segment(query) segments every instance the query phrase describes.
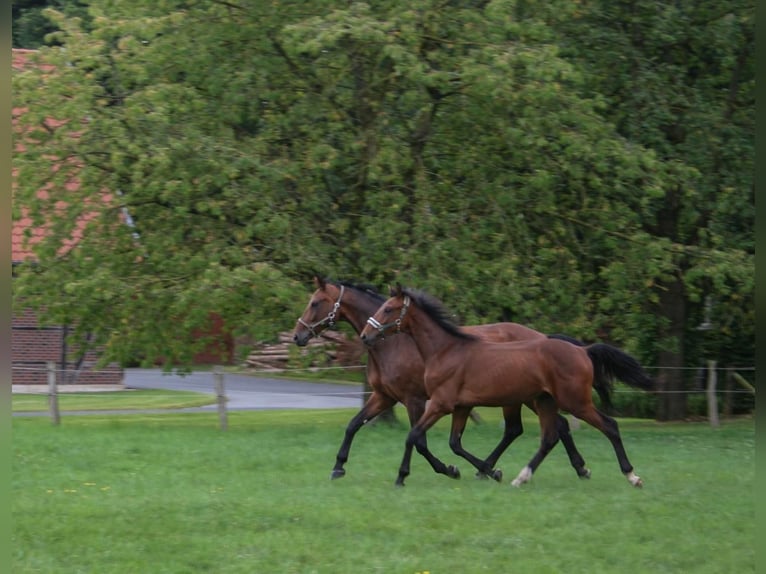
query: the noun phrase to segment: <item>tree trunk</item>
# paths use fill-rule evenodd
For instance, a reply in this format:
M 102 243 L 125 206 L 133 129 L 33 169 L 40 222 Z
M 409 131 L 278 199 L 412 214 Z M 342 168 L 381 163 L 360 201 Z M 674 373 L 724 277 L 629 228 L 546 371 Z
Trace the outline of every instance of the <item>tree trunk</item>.
M 661 292 L 659 307 L 660 316 L 669 319 L 669 326 L 659 335 L 662 341 L 673 337 L 677 342 L 677 346 L 664 345 L 658 354 L 658 364 L 664 368 L 658 377 L 660 394 L 658 398 L 656 418 L 660 421 L 683 420 L 686 416 L 686 398 L 683 366 L 684 362 L 683 346 L 684 340 L 684 330 L 686 311 L 682 281 L 677 278 L 666 290 Z

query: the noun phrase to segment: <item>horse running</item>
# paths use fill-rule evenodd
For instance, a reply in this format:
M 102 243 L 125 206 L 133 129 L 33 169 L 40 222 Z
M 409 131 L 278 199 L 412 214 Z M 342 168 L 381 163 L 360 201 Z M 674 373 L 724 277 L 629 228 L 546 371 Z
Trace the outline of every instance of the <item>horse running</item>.
M 647 392 L 653 389 L 653 381 L 645 374 L 636 360 L 618 349 L 604 344 L 579 347 L 564 341 L 546 337 L 514 342 L 492 342 L 483 340 L 451 323 L 441 302 L 423 293 L 398 287 L 370 319 L 360 334 L 365 344 L 372 345 L 389 330 L 410 334 L 425 362 L 424 385 L 430 400 L 423 414 L 410 430 L 396 483 L 402 485 L 409 474 L 412 448 L 439 419 L 448 414 L 452 415 L 450 442 L 452 449 L 481 469 L 485 463 L 463 449 L 460 440 L 470 410 L 476 406 L 500 406 L 518 413 L 523 403 L 533 403 L 541 425 L 541 441 L 539 450 L 511 483 L 517 487 L 530 480 L 535 470 L 561 437 L 556 423 L 558 407 L 587 422 L 602 432 L 612 444 L 622 472 L 633 486 L 642 487 L 642 479 L 635 474 L 624 449 L 616 421 L 597 409 L 591 400 L 595 373 L 610 375 Z
M 380 413 L 400 402 L 405 406 L 411 427 L 422 417 L 429 396 L 424 384 L 424 363 L 415 343 L 409 335 L 403 334 L 383 340 L 368 349 L 367 379 L 373 393 L 361 409 L 349 422 L 331 474 L 332 479 L 343 477 L 353 438 L 360 428 Z M 295 326 L 293 340 L 298 346 L 305 346 L 312 337 L 318 337 L 324 329 L 332 327 L 339 321 L 347 321 L 359 335 L 369 318 L 386 299 L 371 287 L 344 282 L 331 282 L 315 276 L 314 281 L 316 289 Z M 505 427 L 502 439 L 487 459 L 477 466 L 480 475 L 491 477 L 499 482 L 502 478 L 502 471 L 494 469 L 494 465 L 513 440 L 523 433 L 520 408 L 504 408 Z M 496 341 L 511 341 L 527 339 L 546 339 L 544 334 L 516 323 L 497 323 L 462 328 L 473 336 Z M 588 478 L 590 473 L 575 446 L 566 418 L 557 414 L 556 419 L 559 436 L 579 477 Z M 424 433 L 413 443 L 416 449 L 429 463 L 435 472 L 459 479 L 460 473 L 454 465 L 446 465 L 428 450 L 426 438 Z

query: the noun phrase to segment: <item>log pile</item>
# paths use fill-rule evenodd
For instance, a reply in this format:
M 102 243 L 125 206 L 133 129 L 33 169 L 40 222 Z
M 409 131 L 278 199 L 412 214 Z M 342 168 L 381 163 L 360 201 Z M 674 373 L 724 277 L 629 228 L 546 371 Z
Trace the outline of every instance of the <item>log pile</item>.
M 313 357 L 308 367 L 352 366 L 361 364 L 364 347 L 360 341 L 347 338 L 344 334 L 336 331 L 324 330 L 319 338 L 312 338 L 306 347 L 297 347 L 293 341 L 291 332 L 280 332 L 277 343 L 261 343 L 256 345 L 249 354 L 245 362 L 246 366 L 262 371 L 273 371 L 285 369 L 290 367 L 290 359 L 294 358 L 302 367 L 306 367 L 306 357 Z M 302 357 L 302 360 L 295 357 Z

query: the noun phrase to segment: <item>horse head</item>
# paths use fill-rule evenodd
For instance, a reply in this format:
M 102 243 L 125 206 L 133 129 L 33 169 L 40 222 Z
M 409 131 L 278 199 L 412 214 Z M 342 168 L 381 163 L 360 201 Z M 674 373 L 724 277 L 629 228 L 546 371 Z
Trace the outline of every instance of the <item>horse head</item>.
M 401 332 L 411 303 L 411 298 L 397 282 L 396 287 L 391 289 L 391 295 L 389 299 L 384 302 L 374 315 L 369 318 L 365 327 L 360 334 L 361 339 L 366 345 L 370 346 L 380 339 L 384 338 L 385 334 L 395 328 L 394 334 Z
M 292 340 L 299 346 L 305 346 L 312 337 L 318 337 L 321 332 L 329 327 L 333 327 L 337 322 L 344 290 L 343 285 L 335 285 L 318 276 L 314 276 L 314 283 L 316 288 L 303 313 L 297 320 Z

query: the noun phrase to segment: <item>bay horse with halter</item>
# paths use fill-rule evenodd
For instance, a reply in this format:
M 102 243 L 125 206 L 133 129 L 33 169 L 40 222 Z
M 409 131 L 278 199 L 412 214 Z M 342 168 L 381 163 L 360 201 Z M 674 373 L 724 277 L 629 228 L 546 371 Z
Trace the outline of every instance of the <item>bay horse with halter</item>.
M 413 339 L 406 334 L 386 339 L 368 349 L 367 377 L 372 393 L 361 409 L 349 422 L 331 474 L 332 479 L 343 477 L 353 439 L 360 428 L 379 414 L 399 402 L 405 406 L 410 424 L 414 425 L 423 414 L 429 396 L 424 384 L 424 362 Z M 314 276 L 315 290 L 295 326 L 293 340 L 298 346 L 305 346 L 311 338 L 320 336 L 321 332 L 341 321 L 347 321 L 359 335 L 370 317 L 386 299 L 370 286 L 343 282 L 332 282 Z M 523 428 L 519 408 L 504 409 L 505 427 L 501 441 L 479 468 L 479 475 L 488 476 L 498 481 L 502 480 L 502 471 L 494 469 L 494 465 L 513 440 L 522 434 Z M 484 325 L 463 327 L 466 332 L 488 340 L 503 341 L 544 338 L 544 334 L 516 323 L 496 323 Z M 556 421 L 559 434 L 578 476 L 588 478 L 590 473 L 574 444 L 567 419 L 557 414 Z M 415 448 L 429 463 L 435 472 L 457 479 L 460 475 L 458 469 L 452 465 L 446 465 L 429 451 L 424 433 L 414 444 Z M 599 393 L 606 393 L 600 386 Z
M 616 421 L 593 406 L 591 390 L 599 372 L 650 392 L 654 385 L 635 359 L 614 347 L 604 344 L 581 347 L 565 341 L 545 337 L 513 342 L 493 342 L 484 340 L 455 325 L 449 318 L 444 306 L 436 299 L 418 291 L 403 289 L 399 285 L 388 300 L 383 303 L 361 332 L 361 339 L 371 346 L 387 332 L 406 333 L 412 337 L 425 362 L 424 385 L 430 400 L 423 414 L 410 430 L 396 483 L 401 486 L 409 474 L 412 448 L 439 419 L 448 414 L 452 415 L 450 445 L 455 453 L 464 457 L 481 470 L 486 463 L 464 450 L 461 444 L 461 435 L 470 411 L 474 406 L 499 406 L 516 411 L 525 403 L 532 403 L 541 425 L 541 443 L 537 452 L 511 484 L 518 486 L 530 480 L 535 470 L 561 437 L 556 422 L 559 408 L 587 422 L 603 433 L 612 444 L 622 472 L 633 486 L 642 487 L 642 479 L 636 475 L 623 446 Z

